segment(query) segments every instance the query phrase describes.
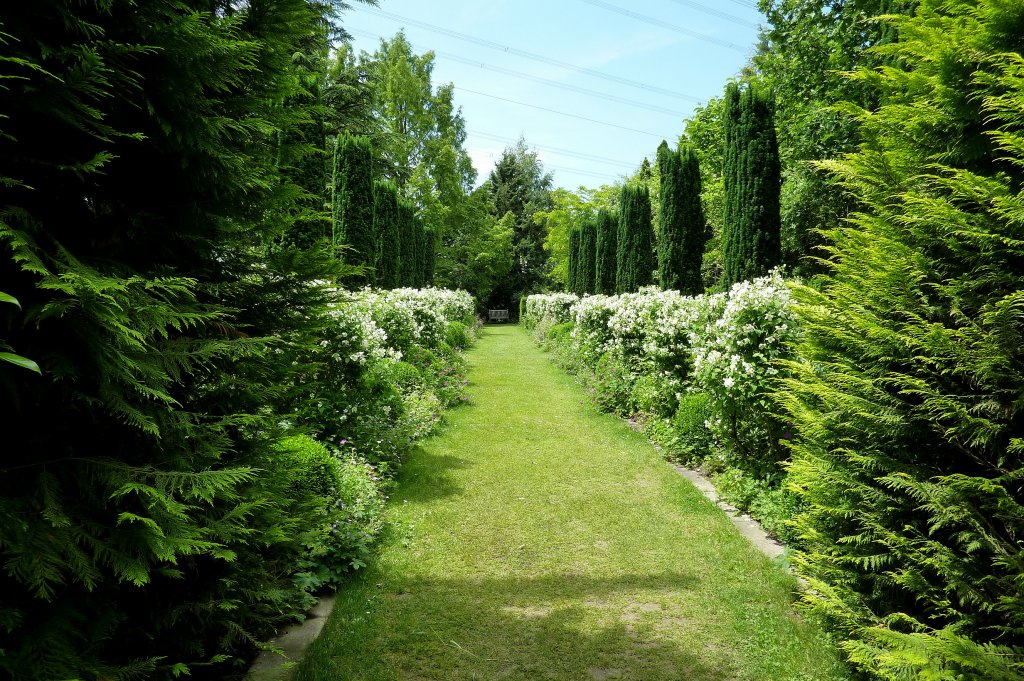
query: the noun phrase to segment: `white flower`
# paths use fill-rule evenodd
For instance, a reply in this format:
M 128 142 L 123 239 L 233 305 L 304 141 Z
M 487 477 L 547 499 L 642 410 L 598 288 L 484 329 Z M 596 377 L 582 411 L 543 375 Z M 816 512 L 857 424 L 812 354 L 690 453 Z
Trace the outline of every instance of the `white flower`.
M 732 388 L 734 384 L 734 379 L 731 377 L 726 377 L 723 381 L 724 386 L 727 388 Z

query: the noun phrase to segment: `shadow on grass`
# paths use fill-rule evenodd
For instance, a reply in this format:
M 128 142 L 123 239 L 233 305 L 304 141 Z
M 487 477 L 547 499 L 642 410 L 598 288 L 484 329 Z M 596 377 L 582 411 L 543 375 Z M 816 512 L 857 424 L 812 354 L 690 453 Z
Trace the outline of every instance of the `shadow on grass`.
M 297 681 L 344 679 L 353 681 L 470 679 L 549 680 L 625 679 L 648 681 L 687 679 L 714 681 L 737 678 L 732 652 L 713 645 L 714 635 L 701 631 L 703 623 L 684 620 L 658 603 L 656 592 L 688 590 L 695 584 L 695 576 L 679 573 L 655 575 L 626 575 L 606 579 L 565 574 L 528 578 L 399 579 L 387 585 L 374 584 L 371 575 L 340 595 L 334 618 L 297 675 Z M 680 627 L 693 631 L 680 637 Z
M 447 454 L 442 454 L 425 450 L 421 447 L 416 447 L 410 454 L 397 479 L 398 484 L 394 496 L 398 503 L 423 503 L 460 494 L 464 489 L 452 478 L 451 471 L 465 469 L 474 465 L 470 460 Z

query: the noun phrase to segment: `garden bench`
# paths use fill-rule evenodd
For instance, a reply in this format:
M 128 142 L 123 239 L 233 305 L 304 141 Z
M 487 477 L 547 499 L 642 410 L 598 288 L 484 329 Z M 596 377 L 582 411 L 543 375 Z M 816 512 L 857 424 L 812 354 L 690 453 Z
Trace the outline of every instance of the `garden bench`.
M 499 321 L 506 322 L 509 320 L 509 314 L 507 309 L 493 309 L 488 311 L 488 322 L 495 322 Z

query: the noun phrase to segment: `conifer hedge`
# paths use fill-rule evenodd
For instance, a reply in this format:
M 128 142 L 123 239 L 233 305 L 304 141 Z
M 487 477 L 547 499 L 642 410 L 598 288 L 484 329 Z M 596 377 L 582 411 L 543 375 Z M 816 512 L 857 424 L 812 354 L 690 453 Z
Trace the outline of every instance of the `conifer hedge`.
M 740 84 L 733 82 L 726 87 L 723 117 L 725 140 L 723 177 L 725 190 L 722 235 L 725 283 L 730 284 L 766 275 L 769 270 L 781 263 L 781 228 L 780 205 L 781 174 L 774 120 L 774 105 L 771 95 L 756 83 Z
M 922 0 L 915 16 L 892 19 L 901 41 L 883 48 L 894 67 L 857 73 L 857 80 L 875 89 L 881 105 L 873 110 L 848 107 L 861 126 L 863 143 L 856 153 L 829 165 L 864 207 L 851 224 L 829 231 L 831 275 L 820 291 L 798 290 L 806 334 L 780 397 L 796 427 L 790 481 L 806 508 L 796 523 L 805 544 L 796 559 L 810 586 L 803 600 L 841 632 L 852 660 L 879 679 L 1021 679 L 1024 672 L 1024 193 L 1024 4 L 999 0 Z
M 647 186 L 639 183 L 628 183 L 622 187 L 617 235 L 616 264 L 616 292 L 621 293 L 633 292 L 652 283 L 655 266 L 654 240 L 651 219 L 651 205 Z
M 595 293 L 610 295 L 615 293 L 618 222 L 615 216 L 605 209 L 601 209 L 597 214 L 596 223 Z
M 304 190 L 283 175 L 280 160 L 297 156 L 290 144 L 305 144 L 295 125 L 311 117 L 298 101 L 302 79 L 291 59 L 314 36 L 325 41 L 329 18 L 325 4 L 286 0 L 214 12 L 205 0 L 154 0 L 138 3 L 39 0 L 3 6 L 0 45 L 4 90 L 0 103 L 0 290 L 21 301 L 0 311 L 0 338 L 38 362 L 39 375 L 8 362 L 0 363 L 0 412 L 3 416 L 0 468 L 0 631 L 0 676 L 24 679 L 161 677 L 227 672 L 219 663 L 243 652 L 308 603 L 309 596 L 292 578 L 305 530 L 317 516 L 310 497 L 284 475 L 290 465 L 276 448 L 287 383 L 298 378 L 290 354 L 307 343 L 306 318 L 327 304 L 315 281 L 335 274 L 326 255 L 280 248 Z

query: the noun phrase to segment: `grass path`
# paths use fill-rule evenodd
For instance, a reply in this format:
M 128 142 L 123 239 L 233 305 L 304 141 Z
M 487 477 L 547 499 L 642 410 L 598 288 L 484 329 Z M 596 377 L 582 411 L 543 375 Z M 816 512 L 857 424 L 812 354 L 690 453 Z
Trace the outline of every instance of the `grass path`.
M 794 579 L 746 543 L 720 511 L 666 464 L 639 433 L 582 401 L 582 391 L 515 327 L 491 327 L 469 355 L 473 403 L 454 412 L 444 433 L 427 441 L 405 466 L 388 515 L 393 527 L 372 567 L 340 593 L 334 615 L 298 670 L 298 680 L 578 680 L 627 679 L 635 681 L 757 679 L 768 681 L 847 679 L 835 653 L 818 632 L 795 616 L 791 605 Z

